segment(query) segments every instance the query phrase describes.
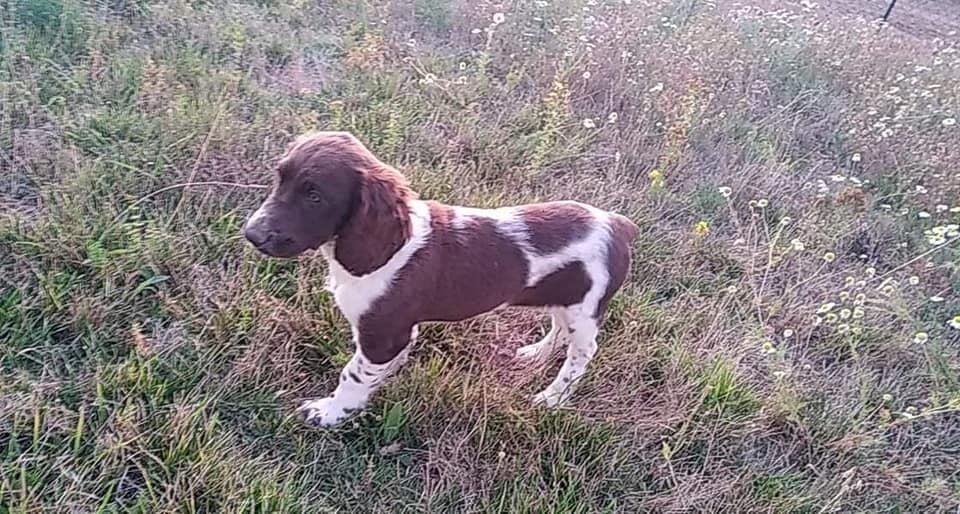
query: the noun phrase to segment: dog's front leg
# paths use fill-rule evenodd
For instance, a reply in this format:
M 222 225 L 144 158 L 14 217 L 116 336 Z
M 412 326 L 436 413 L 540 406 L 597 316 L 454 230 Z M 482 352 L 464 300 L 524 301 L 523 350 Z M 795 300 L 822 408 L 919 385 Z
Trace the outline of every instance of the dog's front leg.
M 388 344 L 371 345 L 361 332 L 358 338 L 357 350 L 340 374 L 339 383 L 332 395 L 328 397 L 304 402 L 297 410 L 307 423 L 316 426 L 331 426 L 339 423 L 354 413 L 365 407 L 370 397 L 407 359 L 414 340 L 418 332 L 415 326 L 409 333 L 399 337 L 389 338 Z

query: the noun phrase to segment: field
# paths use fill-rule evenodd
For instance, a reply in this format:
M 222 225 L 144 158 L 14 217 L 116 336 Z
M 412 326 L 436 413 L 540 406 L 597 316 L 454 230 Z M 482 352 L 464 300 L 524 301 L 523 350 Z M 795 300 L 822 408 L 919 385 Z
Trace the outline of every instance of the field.
M 901 2 L 888 28 L 856 17 L 861 11 L 761 0 L 739 4 L 701 0 L 565 0 L 496 3 L 441 0 L 288 1 L 260 0 L 10 0 L 0 11 L 0 514 L 28 512 L 956 512 L 960 502 L 960 58 L 956 33 L 909 29 L 958 25 Z M 411 360 L 364 413 L 335 429 L 307 428 L 292 412 L 303 399 L 328 394 L 353 350 L 348 326 L 323 288 L 324 263 L 312 253 L 295 261 L 266 259 L 241 238 L 240 227 L 266 194 L 277 158 L 292 137 L 311 129 L 350 130 L 407 175 L 423 198 L 484 207 L 539 200 L 576 199 L 628 215 L 641 227 L 630 277 L 602 328 L 598 354 L 570 405 L 552 411 L 529 402 L 557 370 L 519 367 L 510 356 L 543 333 L 546 319 L 509 310 L 457 324 L 424 326 Z

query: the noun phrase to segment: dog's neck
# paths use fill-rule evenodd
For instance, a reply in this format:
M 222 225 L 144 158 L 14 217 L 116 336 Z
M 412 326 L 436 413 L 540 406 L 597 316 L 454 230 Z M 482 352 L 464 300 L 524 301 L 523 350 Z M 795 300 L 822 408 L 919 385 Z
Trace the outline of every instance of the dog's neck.
M 405 264 L 411 255 L 425 243 L 430 230 L 430 215 L 428 206 L 420 200 L 413 200 L 408 202 L 409 211 L 408 215 L 411 231 L 409 237 L 401 240 L 399 246 L 392 244 L 395 248 L 384 250 L 380 241 L 376 241 L 375 235 L 369 235 L 368 247 L 364 246 L 360 247 L 354 242 L 346 249 L 338 237 L 324 244 L 319 248 L 328 265 L 332 279 L 337 283 L 341 284 L 361 279 L 377 274 L 385 268 L 398 268 L 397 263 Z M 378 259 L 370 256 L 380 254 Z

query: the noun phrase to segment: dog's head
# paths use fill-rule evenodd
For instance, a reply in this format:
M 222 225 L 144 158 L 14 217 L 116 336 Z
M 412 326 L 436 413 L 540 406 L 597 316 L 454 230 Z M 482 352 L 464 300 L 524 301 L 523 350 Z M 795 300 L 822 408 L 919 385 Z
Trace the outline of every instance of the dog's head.
M 289 145 L 285 154 L 278 164 L 275 184 L 269 196 L 243 227 L 244 236 L 260 251 L 273 257 L 292 257 L 336 239 L 350 246 L 378 248 L 383 246 L 383 241 L 405 240 L 409 233 L 409 222 L 405 204 L 411 193 L 401 175 L 381 162 L 350 134 L 341 132 L 319 132 L 301 136 Z

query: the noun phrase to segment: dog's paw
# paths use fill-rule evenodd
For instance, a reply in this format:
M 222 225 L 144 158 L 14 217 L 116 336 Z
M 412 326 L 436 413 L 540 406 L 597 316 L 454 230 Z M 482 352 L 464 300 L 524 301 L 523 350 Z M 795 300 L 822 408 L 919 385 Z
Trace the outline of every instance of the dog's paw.
M 534 362 L 544 360 L 546 356 L 546 350 L 545 346 L 539 343 L 531 344 L 518 348 L 515 353 L 515 359 L 524 362 Z
M 569 395 L 562 392 L 552 391 L 549 388 L 533 396 L 532 401 L 533 405 L 541 405 L 552 408 L 561 406 L 567 399 Z
M 353 410 L 344 409 L 331 397 L 304 402 L 297 410 L 298 415 L 307 424 L 317 427 L 329 427 L 337 425 L 348 417 Z

